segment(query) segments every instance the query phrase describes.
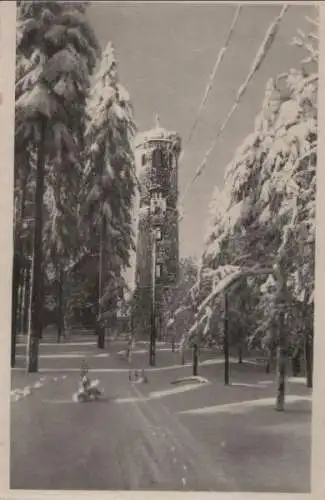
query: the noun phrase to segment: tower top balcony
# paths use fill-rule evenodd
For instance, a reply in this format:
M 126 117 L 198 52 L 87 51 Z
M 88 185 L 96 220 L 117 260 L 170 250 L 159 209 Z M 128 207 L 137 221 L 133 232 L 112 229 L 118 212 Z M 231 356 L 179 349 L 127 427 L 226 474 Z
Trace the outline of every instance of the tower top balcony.
M 155 115 L 155 126 L 151 129 L 144 132 L 138 134 L 135 139 L 134 144 L 136 149 L 140 148 L 140 149 L 150 145 L 154 146 L 156 142 L 164 142 L 169 143 L 174 145 L 179 152 L 181 148 L 181 139 L 179 134 L 175 131 L 169 131 L 161 126 L 160 123 L 159 115 Z

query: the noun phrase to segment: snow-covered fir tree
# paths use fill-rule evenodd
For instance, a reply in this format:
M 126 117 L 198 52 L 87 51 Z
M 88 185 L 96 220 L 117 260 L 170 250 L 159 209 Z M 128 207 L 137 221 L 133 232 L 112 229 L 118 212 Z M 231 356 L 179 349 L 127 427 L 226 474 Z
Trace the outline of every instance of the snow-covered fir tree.
M 247 276 L 246 282 L 247 292 L 255 297 L 255 307 L 250 310 L 249 330 L 245 335 L 250 345 L 270 346 L 281 343 L 284 352 L 304 341 L 308 360 L 312 336 L 313 293 L 314 285 L 315 215 L 317 143 L 317 128 L 318 52 L 311 42 L 317 40 L 317 35 L 301 33 L 294 43 L 305 47 L 309 53 L 300 70 L 291 70 L 267 83 L 261 111 L 257 117 L 253 131 L 242 143 L 226 170 L 224 188 L 221 193 L 216 189 L 212 200 L 202 262 L 201 276 L 210 276 L 212 290 L 206 301 L 206 307 L 200 306 L 201 320 L 209 318 L 209 308 L 216 309 L 220 303 L 220 295 L 236 276 Z M 304 312 L 292 319 L 299 303 Z M 311 366 L 307 368 L 308 384 L 311 385 Z M 228 292 L 236 296 L 236 290 Z M 188 341 L 195 328 L 187 336 Z
M 85 105 L 92 72 L 96 65 L 99 48 L 96 37 L 86 18 L 86 3 L 19 1 L 18 6 L 17 48 L 16 109 L 16 159 L 25 151 L 30 155 L 34 155 L 35 165 L 34 177 L 35 181 L 33 239 L 32 308 L 30 325 L 28 371 L 37 371 L 38 341 L 42 328 L 41 317 L 43 281 L 43 254 L 42 243 L 44 222 L 43 211 L 44 186 L 48 184 L 51 179 L 56 207 L 52 213 L 57 213 L 66 203 L 61 197 L 63 184 L 71 184 L 73 177 L 80 168 L 80 163 L 84 129 Z M 25 162 L 25 168 L 31 169 L 33 162 Z M 61 214 L 60 222 L 64 221 L 65 216 Z M 56 235 L 53 234 L 53 241 L 57 241 Z
M 85 198 L 81 208 L 81 212 L 85 225 L 89 228 L 86 232 L 89 245 L 99 249 L 99 311 L 100 315 L 109 308 L 112 314 L 117 307 L 117 295 L 115 290 L 123 288 L 123 272 L 129 264 L 130 252 L 134 249 L 132 223 L 132 203 L 135 189 L 134 162 L 132 143 L 135 133 L 135 127 L 132 108 L 129 94 L 119 81 L 116 60 L 113 47 L 110 42 L 103 53 L 99 70 L 95 77 L 87 107 L 88 121 L 86 133 L 87 153 L 86 169 L 84 175 L 84 188 Z M 104 347 L 104 329 L 100 327 L 99 347 Z

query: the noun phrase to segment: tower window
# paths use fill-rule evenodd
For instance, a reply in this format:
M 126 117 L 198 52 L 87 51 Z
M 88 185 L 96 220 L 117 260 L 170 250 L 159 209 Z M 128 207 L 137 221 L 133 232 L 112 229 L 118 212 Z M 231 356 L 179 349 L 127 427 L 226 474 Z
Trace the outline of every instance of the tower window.
M 143 167 L 146 163 L 146 156 L 144 153 L 141 158 L 141 164 Z
M 153 166 L 157 168 L 157 167 L 161 167 L 163 164 L 163 154 L 161 150 L 157 149 L 156 148 L 153 152 L 152 156 L 152 160 Z

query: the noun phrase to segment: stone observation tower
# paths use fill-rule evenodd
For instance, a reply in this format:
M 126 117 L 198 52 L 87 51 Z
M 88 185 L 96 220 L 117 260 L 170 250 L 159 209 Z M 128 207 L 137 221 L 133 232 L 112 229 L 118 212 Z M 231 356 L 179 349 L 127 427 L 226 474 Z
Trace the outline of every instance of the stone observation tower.
M 168 131 L 160 126 L 157 116 L 155 128 L 139 135 L 135 143 L 135 157 L 137 168 L 137 172 L 141 188 L 137 237 L 136 268 L 134 304 L 132 323 L 135 339 L 151 339 L 153 327 L 155 331 L 154 336 L 158 339 L 163 337 L 165 330 L 164 311 L 168 304 L 168 299 L 171 287 L 175 286 L 178 276 L 179 255 L 177 203 L 178 199 L 178 160 L 181 149 L 181 140 L 179 135 L 175 132 Z

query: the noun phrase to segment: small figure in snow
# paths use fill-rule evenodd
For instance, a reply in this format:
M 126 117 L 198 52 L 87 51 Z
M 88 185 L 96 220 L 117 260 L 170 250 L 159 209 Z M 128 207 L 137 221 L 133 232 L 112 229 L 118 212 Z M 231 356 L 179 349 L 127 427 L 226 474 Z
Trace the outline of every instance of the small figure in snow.
M 73 395 L 73 400 L 76 402 L 81 402 L 97 400 L 103 395 L 103 390 L 98 387 L 99 380 L 91 381 L 87 371 L 89 371 L 87 363 L 83 360 L 81 367 L 80 379 L 79 384 L 79 389 L 77 393 Z
M 88 376 L 89 369 L 87 364 L 86 361 L 83 361 L 81 366 L 80 381 L 81 388 L 83 389 L 85 393 L 88 392 L 89 389 L 91 385 L 91 383 L 89 375 Z

